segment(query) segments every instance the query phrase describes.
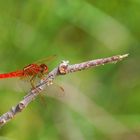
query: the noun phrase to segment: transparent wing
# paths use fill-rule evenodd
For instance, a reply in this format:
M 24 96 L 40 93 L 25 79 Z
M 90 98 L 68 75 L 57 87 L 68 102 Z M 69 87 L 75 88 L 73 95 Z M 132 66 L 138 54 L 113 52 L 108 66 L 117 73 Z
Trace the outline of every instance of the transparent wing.
M 46 86 L 46 87 L 44 91 L 43 90 L 43 95 L 51 97 L 60 97 L 60 98 L 65 96 L 65 92 L 63 87 L 58 85 L 54 83 L 52 84 L 54 85 Z
M 36 64 L 41 64 L 46 63 L 47 64 L 55 59 L 56 59 L 57 56 L 55 55 L 51 55 L 53 56 L 49 56 L 40 60 L 33 62 Z

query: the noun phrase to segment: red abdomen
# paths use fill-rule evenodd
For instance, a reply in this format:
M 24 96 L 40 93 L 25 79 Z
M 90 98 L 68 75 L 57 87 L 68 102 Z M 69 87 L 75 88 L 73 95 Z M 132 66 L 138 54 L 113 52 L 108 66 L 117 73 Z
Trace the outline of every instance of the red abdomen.
M 13 72 L 2 74 L 0 74 L 0 79 L 3 78 L 8 78 L 19 77 L 23 76 L 23 71 L 15 71 L 17 72 Z

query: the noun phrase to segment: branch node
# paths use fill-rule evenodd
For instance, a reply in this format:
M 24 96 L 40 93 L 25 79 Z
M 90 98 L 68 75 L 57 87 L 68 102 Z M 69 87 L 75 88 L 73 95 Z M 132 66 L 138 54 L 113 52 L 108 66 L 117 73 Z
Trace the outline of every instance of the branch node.
M 63 75 L 67 73 L 68 73 L 68 68 L 67 70 L 69 62 L 70 61 L 67 61 L 63 60 L 61 64 L 60 64 L 58 69 L 61 75 L 62 73 Z
M 22 102 L 20 102 L 16 107 L 16 111 L 19 112 L 20 112 L 25 108 L 25 104 Z
M 0 125 L 2 125 L 6 123 L 6 120 L 4 118 L 0 120 Z

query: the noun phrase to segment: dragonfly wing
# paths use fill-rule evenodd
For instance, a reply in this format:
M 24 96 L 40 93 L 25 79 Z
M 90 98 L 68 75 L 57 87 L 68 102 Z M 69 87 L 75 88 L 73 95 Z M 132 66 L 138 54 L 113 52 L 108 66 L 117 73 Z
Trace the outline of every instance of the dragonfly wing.
M 44 91 L 43 92 L 44 95 L 52 97 L 64 97 L 65 96 L 65 92 L 63 88 L 63 87 L 60 86 L 55 84 L 54 82 L 53 85 L 47 86 L 46 87 Z
M 36 64 L 39 64 L 48 63 L 54 60 L 54 58 L 55 60 L 57 56 L 55 55 L 53 55 L 42 59 L 38 61 L 33 62 Z

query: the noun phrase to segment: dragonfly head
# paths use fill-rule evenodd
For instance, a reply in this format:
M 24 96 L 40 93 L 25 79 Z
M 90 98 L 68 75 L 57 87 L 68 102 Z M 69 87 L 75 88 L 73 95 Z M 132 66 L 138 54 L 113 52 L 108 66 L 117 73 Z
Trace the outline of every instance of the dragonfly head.
M 42 74 L 44 74 L 48 72 L 48 66 L 45 64 L 41 64 L 40 66 L 40 70 Z

